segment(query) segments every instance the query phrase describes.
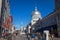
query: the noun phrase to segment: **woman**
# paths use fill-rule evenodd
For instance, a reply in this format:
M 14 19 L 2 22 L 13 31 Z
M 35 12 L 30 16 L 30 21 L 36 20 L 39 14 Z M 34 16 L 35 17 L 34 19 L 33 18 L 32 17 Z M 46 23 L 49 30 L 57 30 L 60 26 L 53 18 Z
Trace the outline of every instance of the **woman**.
M 4 38 L 6 38 L 7 34 L 5 31 L 3 34 Z
M 42 40 L 42 37 L 40 33 L 37 34 L 38 40 Z

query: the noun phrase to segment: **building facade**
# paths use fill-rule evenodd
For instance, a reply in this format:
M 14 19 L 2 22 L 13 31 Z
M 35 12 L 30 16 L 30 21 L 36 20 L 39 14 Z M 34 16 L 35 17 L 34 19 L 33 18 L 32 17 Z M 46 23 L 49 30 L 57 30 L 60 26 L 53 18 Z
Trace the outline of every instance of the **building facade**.
M 55 0 L 55 9 L 60 10 L 60 0 Z
M 1 27 L 1 7 L 2 7 L 2 0 L 0 0 L 0 35 L 3 34 L 1 33 L 1 29 L 2 27 Z M 1 37 L 1 36 L 0 36 Z
M 9 31 L 9 33 L 13 34 L 15 31 L 15 26 L 13 24 L 12 27 Z
M 9 31 L 12 27 L 12 16 L 10 14 L 10 9 L 9 0 L 0 0 L 0 15 L 1 13 L 0 18 L 0 32 L 2 35 L 2 31 L 8 30 L 9 28 Z
M 55 10 L 51 13 L 45 17 L 41 20 L 39 20 L 32 26 L 34 26 L 36 30 L 34 31 L 39 32 L 43 32 L 45 30 L 49 30 L 50 34 L 55 34 L 56 37 L 60 37 L 60 0 L 55 0 Z
M 58 14 L 58 19 L 57 17 L 58 21 L 57 20 L 58 24 L 57 22 L 58 28 L 58 33 L 60 37 L 60 0 L 55 0 L 55 4 L 56 8 L 55 6 L 56 11 Z
M 1 16 L 1 10 L 2 4 L 2 0 L 0 0 L 0 18 Z
M 51 35 L 52 33 L 56 35 L 56 36 L 59 35 L 58 31 L 59 33 L 58 29 L 59 27 L 58 26 L 59 22 L 58 24 L 59 21 L 58 20 L 60 13 L 56 13 L 56 11 L 53 12 L 53 13 L 44 18 L 43 19 L 41 25 L 42 23 L 42 28 L 45 30 L 49 30 Z M 59 15 L 58 16 L 58 14 L 59 14 Z
M 31 21 L 27 26 L 28 33 L 34 32 L 31 30 L 35 30 L 35 27 L 33 26 L 39 19 L 42 20 L 41 14 L 40 13 L 37 8 L 36 6 L 35 9 L 32 13 L 32 17 L 31 15 L 32 20 Z
M 39 11 L 36 12 L 36 8 L 35 11 L 33 12 L 33 15 L 32 15 L 32 21 L 31 21 L 31 25 L 28 25 L 28 28 L 30 28 L 29 31 L 33 32 L 33 30 L 36 32 L 40 32 L 40 33 L 43 33 L 44 30 L 49 30 L 49 32 L 50 34 L 54 34 L 55 35 L 55 37 L 60 37 L 60 0 L 55 0 L 55 8 L 53 12 L 46 16 L 47 17 L 41 18 L 41 15 L 40 15 Z M 38 14 L 38 15 L 37 14 Z M 30 27 L 31 27 L 31 28 Z M 32 30 L 33 29 L 33 30 Z M 35 29 L 35 30 L 34 29 Z
M 39 19 L 42 19 L 40 12 L 38 10 L 36 6 L 35 9 L 32 13 L 32 16 L 31 25 L 35 24 Z

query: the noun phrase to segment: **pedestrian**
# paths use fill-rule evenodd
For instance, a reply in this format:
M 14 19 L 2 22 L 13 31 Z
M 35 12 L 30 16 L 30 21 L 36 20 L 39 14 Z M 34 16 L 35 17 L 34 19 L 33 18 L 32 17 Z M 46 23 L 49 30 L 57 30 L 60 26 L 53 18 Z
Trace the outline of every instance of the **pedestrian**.
M 42 36 L 42 40 L 46 40 L 46 35 L 45 32 Z
M 4 38 L 6 38 L 7 34 L 5 31 L 3 34 Z
M 13 36 L 13 40 L 16 40 L 16 33 L 14 33 Z
M 32 40 L 36 39 L 35 38 L 35 34 L 33 32 L 32 34 Z
M 27 36 L 28 40 L 30 40 L 30 35 L 28 34 Z
M 38 40 L 42 40 L 42 37 L 40 33 L 38 33 Z

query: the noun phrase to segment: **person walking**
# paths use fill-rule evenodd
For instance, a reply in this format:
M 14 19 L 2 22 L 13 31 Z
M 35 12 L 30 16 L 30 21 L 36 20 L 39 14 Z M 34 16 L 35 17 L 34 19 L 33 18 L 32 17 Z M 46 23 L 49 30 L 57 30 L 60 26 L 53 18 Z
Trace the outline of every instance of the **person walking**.
M 16 40 L 16 34 L 14 32 L 12 40 Z
M 29 34 L 27 30 L 25 30 L 26 35 L 28 40 L 30 40 Z
M 34 40 L 35 39 L 35 35 L 36 34 L 32 33 L 32 39 L 30 40 Z
M 42 40 L 42 37 L 40 33 L 38 33 L 38 40 Z
M 45 32 L 42 36 L 42 40 L 46 40 L 46 35 Z
M 7 34 L 5 31 L 3 34 L 4 38 L 6 38 Z

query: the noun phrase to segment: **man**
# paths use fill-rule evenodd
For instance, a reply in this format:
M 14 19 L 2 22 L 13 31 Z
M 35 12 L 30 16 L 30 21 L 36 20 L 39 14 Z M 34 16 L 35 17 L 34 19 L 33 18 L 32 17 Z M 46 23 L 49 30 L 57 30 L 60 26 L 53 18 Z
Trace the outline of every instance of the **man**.
M 33 33 L 30 35 L 32 36 L 32 40 L 36 39 L 35 38 L 35 34 Z
M 37 36 L 38 36 L 38 40 L 42 40 L 42 37 L 40 33 L 38 33 Z

